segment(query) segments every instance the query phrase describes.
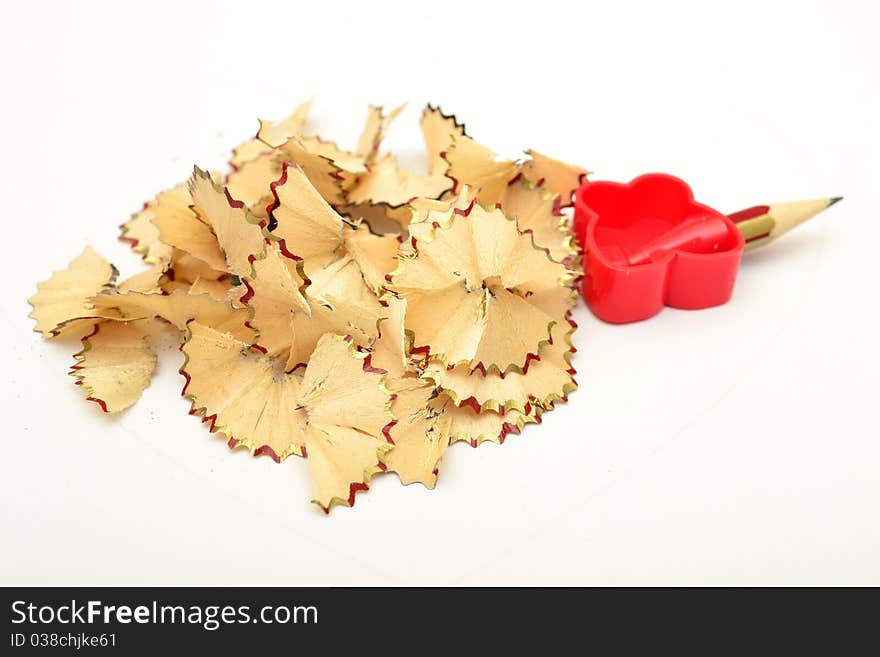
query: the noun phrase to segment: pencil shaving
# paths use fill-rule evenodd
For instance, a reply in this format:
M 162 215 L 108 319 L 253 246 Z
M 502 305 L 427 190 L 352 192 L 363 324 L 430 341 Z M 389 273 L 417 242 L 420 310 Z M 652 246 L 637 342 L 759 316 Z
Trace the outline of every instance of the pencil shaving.
M 121 236 L 143 260 L 145 268 L 117 285 L 114 266 L 90 248 L 43 284 L 31 299 L 36 327 L 46 338 L 71 334 L 83 340 L 71 373 L 104 412 L 122 412 L 138 401 L 157 364 L 149 336 L 158 331 L 176 332 L 183 355 L 184 394 L 196 415 L 231 445 L 281 461 L 293 455 L 307 459 L 313 502 L 324 510 L 351 503 L 378 473 L 395 472 L 402 482 L 436 486 L 445 452 L 452 443 L 500 442 L 538 420 L 576 386 L 570 361 L 578 251 L 563 209 L 587 171 L 529 150 L 523 160 L 501 160 L 469 136 L 458 119 L 429 104 L 420 115 L 426 164 L 423 171 L 404 170 L 392 153 L 383 152 L 384 137 L 404 110 L 371 106 L 356 144 L 350 149 L 306 132 L 311 100 L 280 121 L 260 120 L 259 132 L 233 149 L 228 173 L 195 169 L 189 179 L 160 192 L 120 226 Z

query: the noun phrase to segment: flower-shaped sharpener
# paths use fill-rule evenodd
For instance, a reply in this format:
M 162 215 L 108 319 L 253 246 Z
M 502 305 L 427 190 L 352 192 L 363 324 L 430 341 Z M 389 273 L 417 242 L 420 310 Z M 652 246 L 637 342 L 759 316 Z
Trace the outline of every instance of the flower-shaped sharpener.
M 623 323 L 646 319 L 658 313 L 664 305 L 685 309 L 698 309 L 722 304 L 730 299 L 744 247 L 742 234 L 728 217 L 695 201 L 691 189 L 684 181 L 668 174 L 645 174 L 626 184 L 602 181 L 584 183 L 577 191 L 575 201 L 575 233 L 585 251 L 582 293 L 594 314 L 606 322 Z

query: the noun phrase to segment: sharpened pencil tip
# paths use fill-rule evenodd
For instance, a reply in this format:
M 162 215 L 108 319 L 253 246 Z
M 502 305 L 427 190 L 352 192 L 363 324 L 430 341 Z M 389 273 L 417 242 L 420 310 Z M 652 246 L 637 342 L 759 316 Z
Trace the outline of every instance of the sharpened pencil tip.
M 828 207 L 829 207 L 837 203 L 843 199 L 842 195 L 837 197 L 835 197 L 831 198 Z

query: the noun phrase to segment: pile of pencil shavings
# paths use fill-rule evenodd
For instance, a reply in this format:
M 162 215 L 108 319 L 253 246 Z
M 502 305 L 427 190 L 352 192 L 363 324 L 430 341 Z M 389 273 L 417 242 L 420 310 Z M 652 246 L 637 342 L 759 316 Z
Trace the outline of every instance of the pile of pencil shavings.
M 420 118 L 429 164 L 426 175 L 400 169 L 393 155 L 379 153 L 384 133 L 401 109 L 388 114 L 373 106 L 356 148 L 349 152 L 328 141 L 303 135 L 308 103 L 281 122 L 260 121 L 258 136 L 234 149 L 228 175 L 209 173 L 196 168 L 191 178 L 158 195 L 121 226 L 122 235 L 150 268 L 117 283 L 117 269 L 90 248 L 42 284 L 30 300 L 37 329 L 46 338 L 69 335 L 83 341 L 71 374 L 106 413 L 120 412 L 136 402 L 150 381 L 157 359 L 150 342 L 160 319 L 182 336 L 184 396 L 191 401 L 191 411 L 234 446 L 281 461 L 294 454 L 308 459 L 314 502 L 327 511 L 335 504 L 350 505 L 378 472 L 396 472 L 401 481 L 434 487 L 443 453 L 452 442 L 502 442 L 506 435 L 536 421 L 576 387 L 570 362 L 579 255 L 563 212 L 588 172 L 532 151 L 521 161 L 497 161 L 494 153 L 471 139 L 456 119 L 429 105 Z

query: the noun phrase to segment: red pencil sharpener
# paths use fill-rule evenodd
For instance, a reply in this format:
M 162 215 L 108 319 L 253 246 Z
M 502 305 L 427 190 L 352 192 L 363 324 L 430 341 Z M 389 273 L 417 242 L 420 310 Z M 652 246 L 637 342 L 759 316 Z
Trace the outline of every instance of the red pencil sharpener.
M 602 320 L 613 323 L 626 323 L 646 319 L 658 313 L 664 305 L 685 309 L 697 309 L 720 305 L 730 300 L 744 247 L 743 236 L 731 220 L 716 210 L 696 202 L 689 186 L 682 180 L 670 175 L 655 173 L 641 176 L 626 184 L 604 181 L 586 182 L 576 191 L 574 224 L 576 236 L 585 252 L 582 293 L 593 313 Z

